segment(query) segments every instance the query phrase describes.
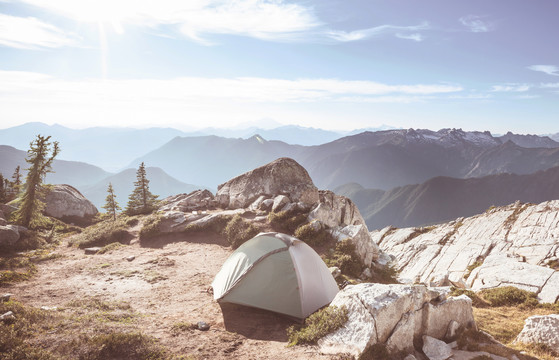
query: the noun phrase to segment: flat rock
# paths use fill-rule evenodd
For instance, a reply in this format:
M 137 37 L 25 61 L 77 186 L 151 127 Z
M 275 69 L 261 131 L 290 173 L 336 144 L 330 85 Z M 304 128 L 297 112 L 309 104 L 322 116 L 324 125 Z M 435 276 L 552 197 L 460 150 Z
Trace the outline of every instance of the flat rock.
M 445 360 L 450 358 L 453 353 L 451 347 L 443 341 L 434 338 L 426 335 L 423 335 L 423 345 L 422 349 L 425 355 L 431 360 Z
M 14 245 L 20 238 L 19 227 L 15 225 L 0 225 L 0 246 L 6 246 L 8 247 Z
M 92 247 L 88 248 L 85 248 L 84 251 L 86 255 L 91 255 L 98 254 L 96 253 L 102 249 L 103 248 L 99 247 Z
M 203 190 L 196 190 L 187 194 L 181 194 L 170 196 L 162 200 L 159 209 L 161 211 L 177 211 L 186 212 L 212 208 L 216 206 L 214 195 L 209 191 L 205 189 Z

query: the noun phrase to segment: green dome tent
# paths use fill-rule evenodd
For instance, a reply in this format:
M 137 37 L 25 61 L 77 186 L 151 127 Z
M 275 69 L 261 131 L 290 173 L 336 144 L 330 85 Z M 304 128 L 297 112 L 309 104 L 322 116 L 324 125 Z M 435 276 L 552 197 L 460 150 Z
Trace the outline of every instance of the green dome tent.
M 213 281 L 214 299 L 220 302 L 227 302 L 259 308 L 276 312 L 299 318 L 305 318 L 320 308 L 330 303 L 339 290 L 337 285 L 329 270 L 318 254 L 309 246 L 299 239 L 280 233 L 261 233 L 242 245 L 230 255 Z

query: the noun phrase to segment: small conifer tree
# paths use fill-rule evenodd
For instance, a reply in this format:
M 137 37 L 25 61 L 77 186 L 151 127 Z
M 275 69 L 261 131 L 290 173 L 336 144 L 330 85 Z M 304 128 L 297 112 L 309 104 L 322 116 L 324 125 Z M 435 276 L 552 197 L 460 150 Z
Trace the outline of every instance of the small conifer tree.
M 157 196 L 152 194 L 149 189 L 149 181 L 146 176 L 146 171 L 144 163 L 142 162 L 137 171 L 136 176 L 136 182 L 133 183 L 135 187 L 129 198 L 125 211 L 127 215 L 147 214 L 152 212 L 155 209 L 157 201 Z
M 20 166 L 18 165 L 15 170 L 12 176 L 12 183 L 14 188 L 19 189 L 19 188 L 21 185 L 21 179 Z
M 0 173 L 0 203 L 5 203 L 7 198 L 7 191 L 2 173 Z
M 116 200 L 116 196 L 114 193 L 114 191 L 111 183 L 109 183 L 107 190 L 107 196 L 105 200 L 105 204 L 103 207 L 107 212 L 108 215 L 112 215 L 113 219 L 113 221 L 116 221 L 116 217 L 117 211 L 121 209 Z
M 51 136 L 45 136 L 37 135 L 36 139 L 30 143 L 30 148 L 27 152 L 26 162 L 30 164 L 23 189 L 19 203 L 18 209 L 12 214 L 14 222 L 27 227 L 35 227 L 40 225 L 42 217 L 41 212 L 45 205 L 41 198 L 45 196 L 47 189 L 43 184 L 44 179 L 47 173 L 52 172 L 52 163 L 60 150 L 57 142 L 50 143 Z

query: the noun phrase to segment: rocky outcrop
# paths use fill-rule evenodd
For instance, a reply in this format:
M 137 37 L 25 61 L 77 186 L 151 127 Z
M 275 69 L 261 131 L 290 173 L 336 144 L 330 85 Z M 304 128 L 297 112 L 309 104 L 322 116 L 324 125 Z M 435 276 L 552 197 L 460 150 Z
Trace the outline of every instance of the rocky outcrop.
M 76 189 L 69 185 L 54 185 L 47 195 L 45 199 L 46 206 L 44 211 L 46 215 L 56 218 L 68 223 L 73 223 L 81 225 L 85 225 L 90 223 L 92 219 L 98 212 L 97 208 Z
M 284 195 L 288 197 L 291 202 L 302 202 L 308 204 L 315 204 L 318 200 L 318 190 L 314 185 L 307 171 L 295 161 L 289 158 L 280 158 L 270 163 L 234 178 L 225 183 L 218 186 L 218 190 L 216 196 L 216 200 L 221 207 L 230 209 L 245 208 L 255 201 L 259 196 L 264 195 L 268 197 L 274 197 L 278 195 Z
M 547 266 L 550 261 L 557 260 L 559 245 L 559 200 L 543 202 L 537 205 L 516 203 L 508 206 L 491 209 L 482 214 L 431 227 L 398 229 L 388 228 L 370 233 L 372 237 L 382 250 L 396 258 L 396 266 L 400 273 L 401 280 L 405 282 L 413 282 L 417 281 L 428 284 L 446 279 L 448 284 L 479 289 L 511 285 L 538 293 L 541 301 L 555 302 L 559 294 L 559 273 Z
M 159 209 L 161 211 L 175 211 L 188 212 L 198 210 L 214 208 L 216 204 L 214 196 L 209 190 L 197 190 L 187 194 L 181 194 L 170 196 L 162 200 L 162 204 Z
M 532 316 L 525 320 L 525 324 L 521 332 L 514 342 L 532 344 L 544 344 L 550 347 L 554 352 L 559 352 L 559 314 L 550 314 L 552 315 Z
M 331 304 L 339 307 L 344 306 L 349 310 L 349 319 L 343 327 L 319 340 L 320 351 L 327 354 L 349 353 L 357 357 L 369 347 L 375 344 L 384 344 L 390 352 L 407 351 L 413 351 L 414 341 L 418 341 L 425 335 L 438 339 L 444 338 L 450 323 L 454 321 L 465 327 L 475 326 L 471 305 L 471 300 L 465 295 L 447 298 L 449 288 L 428 288 L 424 286 L 396 285 L 388 285 L 368 283 L 348 286 L 337 294 Z

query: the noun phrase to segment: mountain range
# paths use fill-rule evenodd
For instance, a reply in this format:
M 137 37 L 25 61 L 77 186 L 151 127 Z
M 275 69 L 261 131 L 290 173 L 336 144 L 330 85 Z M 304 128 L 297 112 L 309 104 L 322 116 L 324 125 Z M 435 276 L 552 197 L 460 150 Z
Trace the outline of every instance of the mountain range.
M 355 183 L 342 185 L 334 190 L 337 194 L 347 196 L 355 202 L 363 216 L 369 229 L 379 229 L 387 226 L 404 227 L 424 226 L 448 221 L 481 213 L 491 206 L 503 206 L 514 202 L 518 200 L 526 203 L 538 203 L 549 200 L 559 199 L 559 167 L 555 167 L 527 175 L 521 175 L 505 173 L 477 178 L 460 179 L 447 177 L 435 177 L 421 184 L 399 187 L 386 191 L 374 189 L 366 189 Z

